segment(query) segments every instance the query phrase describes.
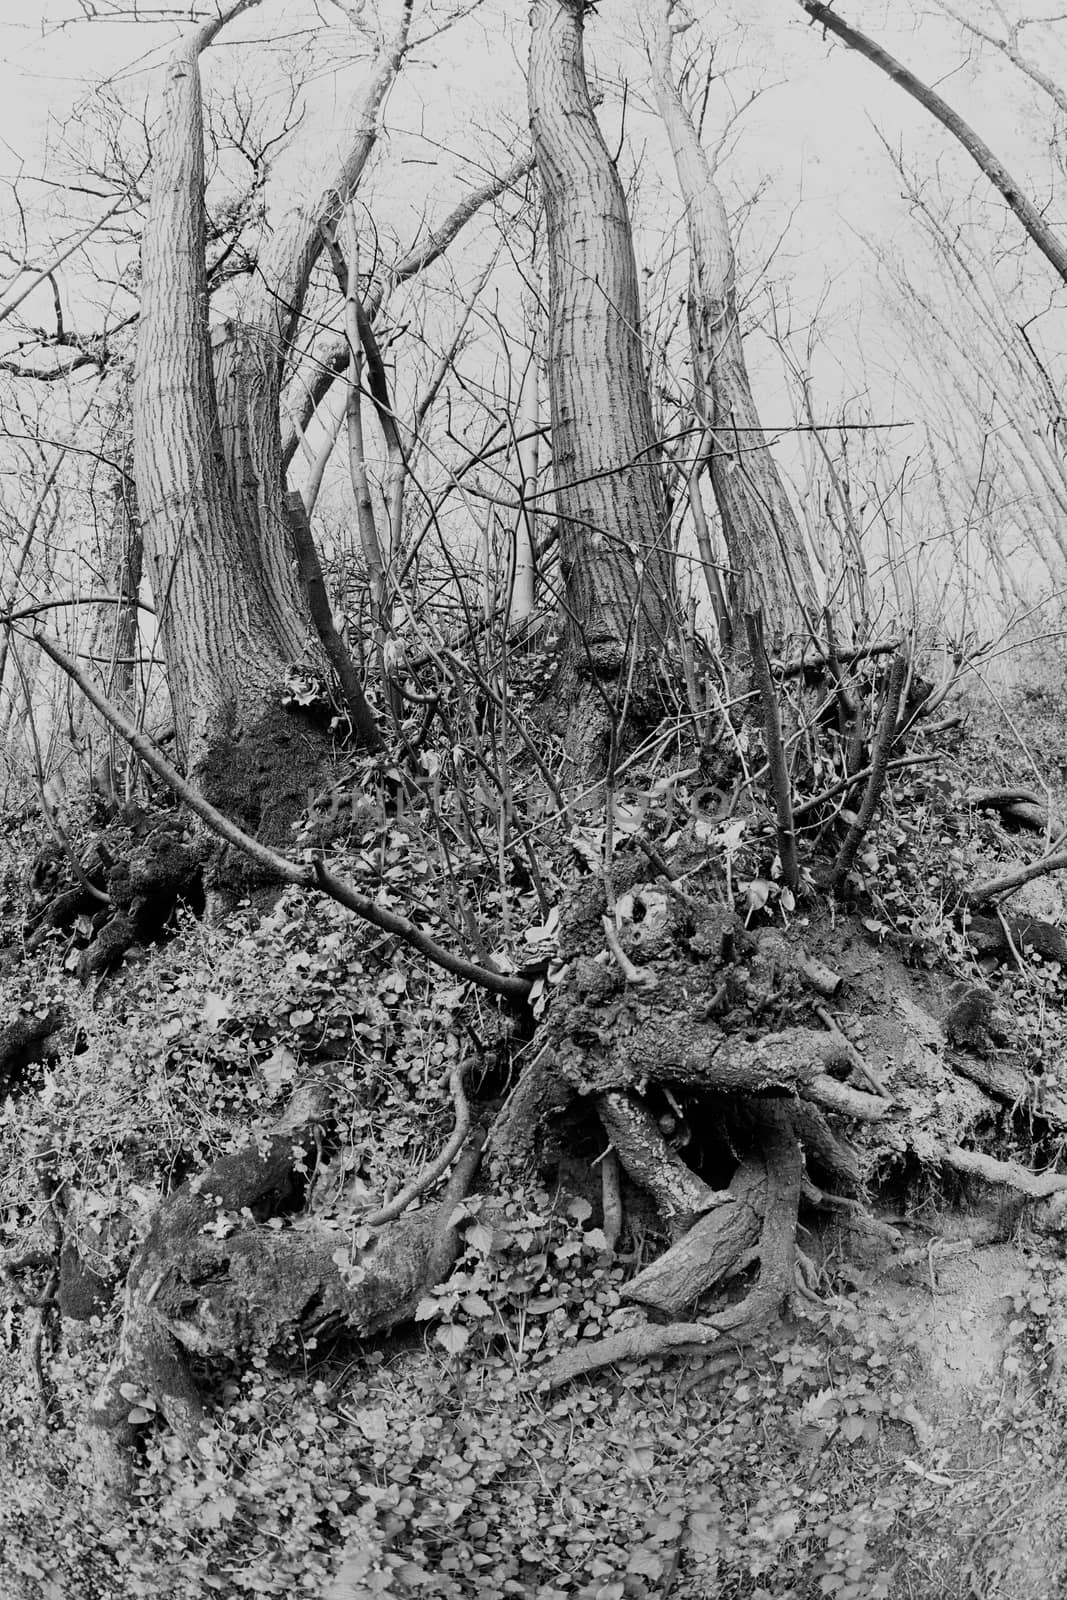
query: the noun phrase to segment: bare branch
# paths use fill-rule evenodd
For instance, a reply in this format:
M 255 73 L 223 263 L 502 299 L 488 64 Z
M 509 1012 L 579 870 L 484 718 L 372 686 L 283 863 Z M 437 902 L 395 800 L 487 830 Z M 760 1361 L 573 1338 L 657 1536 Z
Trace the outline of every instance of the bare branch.
M 364 920 L 401 940 L 447 972 L 520 1004 L 527 999 L 531 986 L 526 980 L 481 967 L 446 950 L 409 919 L 383 907 L 331 873 L 320 858 L 309 865 L 299 865 L 255 839 L 219 811 L 172 766 L 156 745 L 110 702 L 61 647 L 41 630 L 34 630 L 34 641 L 70 678 L 127 744 L 212 831 L 277 879 L 308 889 L 318 888 Z
M 1000 192 L 1031 238 L 1062 279 L 1067 283 L 1067 249 L 1023 191 L 1021 186 L 986 143 L 943 98 L 871 38 L 847 24 L 831 7 L 816 0 L 797 0 L 803 10 L 816 22 L 875 65 L 941 123 L 965 149 L 988 179 Z

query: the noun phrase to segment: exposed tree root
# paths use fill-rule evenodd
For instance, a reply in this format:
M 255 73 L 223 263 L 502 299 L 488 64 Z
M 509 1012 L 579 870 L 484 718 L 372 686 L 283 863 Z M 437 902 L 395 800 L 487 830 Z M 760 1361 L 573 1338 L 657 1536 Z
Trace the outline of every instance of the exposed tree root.
M 794 1289 L 795 1233 L 802 1174 L 800 1148 L 787 1112 L 767 1120 L 763 1144 L 768 1199 L 756 1249 L 760 1265 L 758 1279 L 744 1299 L 705 1320 L 664 1325 L 646 1324 L 567 1351 L 530 1375 L 530 1387 L 554 1389 L 582 1375 L 627 1360 L 644 1360 L 681 1347 L 700 1347 L 724 1338 L 742 1343 L 777 1316 Z
M 968 1176 L 976 1176 L 993 1185 L 1005 1186 L 1035 1200 L 1044 1200 L 1067 1193 L 1067 1175 L 1050 1172 L 1035 1174 L 1014 1161 L 1002 1161 L 980 1152 L 955 1147 L 942 1152 L 942 1161 L 952 1169 Z
M 1006 822 L 1033 832 L 1055 836 L 1063 831 L 1058 819 L 1050 818 L 1045 798 L 1029 789 L 1002 789 L 970 790 L 963 797 L 965 803 L 977 810 L 996 810 Z
M 614 1091 L 596 1097 L 598 1114 L 621 1164 L 630 1178 L 652 1196 L 662 1216 L 678 1228 L 688 1228 L 696 1217 L 717 1204 L 717 1194 L 694 1173 L 668 1143 L 648 1108 L 635 1095 Z
M 1044 1089 L 1040 1081 L 1031 1081 L 1019 1067 L 1005 1061 L 980 1057 L 961 1051 L 953 1059 L 954 1069 L 977 1085 L 994 1100 L 1013 1108 L 1021 1108 L 1040 1118 L 1057 1130 L 1067 1129 L 1067 1096 Z
M 664 1081 L 731 1094 L 793 1093 L 810 1100 L 823 1109 L 865 1121 L 881 1121 L 892 1110 L 888 1100 L 850 1087 L 830 1076 L 829 1068 L 854 1065 L 854 1051 L 845 1039 L 803 1028 L 790 1028 L 752 1040 L 732 1036 L 694 1018 L 680 1003 L 674 1009 L 657 998 L 644 1006 L 631 999 L 611 1005 L 577 1007 L 565 1020 L 566 1035 L 556 1060 L 560 1072 L 583 1094 L 639 1087 L 648 1082 Z
M 999 914 L 992 917 L 971 914 L 966 921 L 965 932 L 968 941 L 979 956 L 1003 957 L 1015 950 L 1025 953 L 1032 951 L 1044 959 L 1055 960 L 1067 966 L 1067 937 L 1062 930 L 1053 924 L 1037 918 Z M 1067 856 L 1062 864 L 1067 865 Z
M 742 1266 L 758 1242 L 767 1204 L 767 1168 L 761 1160 L 740 1165 L 728 1189 L 716 1195 L 717 1204 L 694 1224 L 688 1232 L 626 1285 L 624 1297 L 667 1315 L 675 1316 L 696 1302 L 702 1294 Z
M 471 1124 L 471 1112 L 464 1086 L 464 1078 L 469 1063 L 463 1061 L 455 1064 L 450 1075 L 450 1084 L 455 1110 L 455 1125 L 452 1134 L 440 1154 L 395 1195 L 391 1201 L 361 1219 L 362 1226 L 379 1226 L 398 1217 L 418 1198 L 433 1186 L 459 1154 L 466 1140 Z
M 504 1162 L 518 1167 L 528 1163 L 533 1157 L 540 1131 L 565 1112 L 575 1100 L 575 1090 L 553 1070 L 551 1057 L 543 1050 L 524 1070 L 494 1121 L 490 1136 L 491 1150 Z
M 1029 864 L 1021 866 L 995 878 L 983 881 L 968 891 L 967 898 L 972 904 L 982 904 L 997 899 L 1003 895 L 1035 879 L 1067 868 L 1067 851 L 1060 849 L 1044 856 Z
M 57 1010 L 49 1010 L 44 1017 L 22 1017 L 0 1028 L 0 1096 L 16 1092 L 22 1076 L 29 1066 L 52 1059 L 58 1053 L 60 1032 L 64 1019 Z
M 161 1204 L 127 1277 L 124 1324 L 118 1353 L 82 1430 L 92 1484 L 106 1496 L 122 1498 L 133 1490 L 135 1440 L 140 1425 L 158 1412 L 192 1453 L 206 1421 L 201 1399 L 185 1354 L 233 1354 L 278 1344 L 298 1329 L 310 1333 L 332 1324 L 366 1337 L 408 1320 L 424 1291 L 448 1272 L 457 1250 L 456 1204 L 470 1184 L 481 1153 L 482 1131 L 468 1135 L 443 1199 L 437 1207 L 387 1221 L 347 1270 L 336 1261 L 339 1238 L 336 1230 L 304 1223 L 299 1231 L 257 1226 L 300 1202 L 319 1127 L 329 1107 L 324 1089 L 301 1090 L 269 1137 L 225 1157 Z
M 79 959 L 78 974 L 83 982 L 115 968 L 133 946 L 156 938 L 170 918 L 179 899 L 197 891 L 204 852 L 185 831 L 177 818 L 169 814 L 135 843 L 125 859 L 114 862 L 107 874 L 110 911 L 100 914 L 94 938 Z
M 614 1149 L 609 1148 L 601 1158 L 603 1232 L 605 1239 L 605 1247 L 608 1254 L 614 1254 L 623 1226 L 624 1214 L 619 1177 L 619 1161 Z
M 855 1151 L 834 1133 L 822 1112 L 812 1105 L 798 1101 L 792 1108 L 793 1122 L 802 1143 L 808 1168 L 820 1181 L 833 1183 L 838 1189 L 849 1195 L 855 1195 L 861 1186 L 862 1176 L 859 1159 Z

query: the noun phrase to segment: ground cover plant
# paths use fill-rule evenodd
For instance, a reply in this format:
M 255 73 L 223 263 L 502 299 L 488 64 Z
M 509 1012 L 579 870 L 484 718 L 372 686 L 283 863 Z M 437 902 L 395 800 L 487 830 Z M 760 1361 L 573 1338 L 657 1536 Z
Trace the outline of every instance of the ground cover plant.
M 738 122 L 763 96 L 754 58 L 725 65 L 726 24 L 660 0 L 612 36 L 584 0 L 535 0 L 517 52 L 514 18 L 481 5 L 392 0 L 270 17 L 270 5 L 240 1 L 180 18 L 85 6 L 84 25 L 137 20 L 161 47 L 147 113 L 117 78 L 62 146 L 67 201 L 119 197 L 58 248 L 25 249 L 0 307 L 6 441 L 0 682 L 5 818 L 0 860 L 0 1233 L 3 1582 L 19 1600 L 148 1595 L 751 1597 L 1047 1596 L 1062 1589 L 1064 1083 L 1064 784 L 1059 367 L 1047 275 L 1065 276 L 1034 153 L 1021 181 L 950 104 L 867 35 L 807 2 L 803 49 L 881 69 L 974 163 L 1004 238 L 963 223 L 958 176 L 935 189 L 891 153 L 931 279 L 923 290 L 875 243 L 865 281 L 897 299 L 896 349 L 911 343 L 920 422 L 847 398 L 824 420 L 822 309 L 806 321 L 776 278 L 775 214 L 764 192 L 723 189 Z M 509 89 L 487 123 L 468 105 L 458 122 L 481 153 L 457 162 L 424 76 L 508 56 Z M 1064 109 L 1019 39 L 1035 20 L 977 32 L 945 6 L 949 40 L 1003 59 Z M 346 131 L 305 135 L 317 85 L 352 76 Z M 758 352 L 772 353 L 793 420 L 765 407 Z M 739 276 L 738 241 L 767 226 L 764 278 Z M 19 308 L 47 291 L 54 332 Z
M 984 740 L 956 731 L 931 764 L 898 770 L 846 894 L 804 887 L 793 902 L 766 864 L 776 848 L 770 810 L 755 783 L 710 824 L 699 774 L 664 787 L 639 815 L 655 857 L 686 872 L 651 878 L 623 794 L 614 875 L 617 904 L 644 897 L 644 916 L 615 918 L 622 965 L 670 977 L 701 936 L 700 904 L 729 920 L 735 952 L 699 948 L 726 1042 L 745 1037 L 753 1057 L 809 1034 L 845 1039 L 826 1112 L 773 1081 L 759 1092 L 774 1112 L 797 1116 L 808 1137 L 785 1260 L 758 1333 L 749 1319 L 765 1271 L 759 1193 L 727 1094 L 677 1068 L 646 1088 L 644 1136 L 657 1164 L 636 1179 L 591 1112 L 601 1086 L 540 1092 L 536 1150 L 514 1153 L 514 1104 L 547 1039 L 573 1039 L 566 938 L 576 925 L 585 949 L 605 878 L 587 869 L 567 896 L 567 859 L 597 847 L 590 828 L 554 814 L 539 862 L 558 914 L 544 917 L 532 885 L 511 894 L 513 965 L 542 973 L 542 991 L 523 1012 L 449 980 L 331 899 L 288 888 L 265 916 L 245 908 L 214 929 L 181 905 L 158 943 L 87 988 L 76 977 L 92 928 L 75 922 L 8 966 L 16 1030 L 49 1017 L 44 1059 L 21 1062 L 5 1116 L 10 1363 L 3 1399 L 14 1496 L 5 1511 L 13 1578 L 27 1595 L 174 1592 L 616 1595 L 683 1593 L 894 1595 L 935 1577 L 946 1593 L 998 1593 L 997 1562 L 1018 1583 L 1019 1559 L 988 1522 L 1008 1472 L 1017 1504 L 1032 1505 L 1061 1433 L 1057 1336 L 1064 1282 L 1054 1239 L 1061 1179 L 1030 1179 L 1059 1149 L 1061 964 L 1019 938 L 991 952 L 959 887 L 1018 858 L 1022 839 L 973 803 L 973 764 L 990 758 Z M 960 1266 L 1005 1248 L 988 1312 L 993 1366 L 969 1366 L 966 1427 L 931 1383 L 919 1302 L 934 1311 Z M 432 878 L 431 804 L 336 810 L 330 861 L 353 882 L 395 884 L 409 905 Z M 391 1266 L 384 1301 L 374 1248 L 407 1176 L 435 1170 L 403 1238 L 449 1226 L 451 1262 L 410 1284 Z M 180 1381 L 131 1355 L 130 1331 L 147 1271 L 183 1369 Z M 436 1157 L 455 1140 L 458 1113 L 490 1133 L 478 1177 L 465 1171 L 461 1200 Z M 620 957 L 605 934 L 595 1005 L 619 1004 Z M 707 1183 L 716 1199 L 692 1221 L 662 1196 Z M 168 1380 L 196 1413 L 195 1436 L 182 1441 Z M 166 1259 L 151 1244 L 192 1203 L 196 1231 L 168 1231 Z M 487 928 L 500 883 L 474 882 Z M 885 1115 L 855 1122 L 851 1106 L 885 1097 Z M 243 1189 L 250 1127 L 256 1186 Z

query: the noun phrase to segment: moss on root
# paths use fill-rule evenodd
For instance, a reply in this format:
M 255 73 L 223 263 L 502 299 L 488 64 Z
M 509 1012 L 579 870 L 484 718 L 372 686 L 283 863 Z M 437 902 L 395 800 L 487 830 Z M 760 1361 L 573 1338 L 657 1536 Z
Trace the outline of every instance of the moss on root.
M 291 852 L 294 826 L 302 818 L 329 775 L 333 753 L 332 740 L 325 729 L 308 716 L 275 705 L 238 738 L 212 747 L 196 775 L 197 783 L 210 803 L 262 843 L 282 853 Z M 256 904 L 269 893 L 274 881 L 265 869 L 227 846 L 215 850 L 204 876 L 205 889 L 229 905 L 247 897 Z

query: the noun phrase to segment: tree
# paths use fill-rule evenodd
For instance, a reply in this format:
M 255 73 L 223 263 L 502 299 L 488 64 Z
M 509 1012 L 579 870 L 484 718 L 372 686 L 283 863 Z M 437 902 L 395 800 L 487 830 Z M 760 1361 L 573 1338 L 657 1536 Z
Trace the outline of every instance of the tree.
M 941 123 L 967 152 L 987 178 L 1001 194 L 1030 237 L 1063 281 L 1067 283 L 1067 248 L 1020 184 L 982 137 L 934 90 L 871 38 L 853 27 L 820 0 L 798 0 L 809 17 L 877 67 Z
M 649 56 L 655 101 L 669 136 L 685 210 L 690 248 L 689 322 L 700 450 L 705 451 L 729 559 L 729 594 L 733 628 L 742 635 L 744 614 L 761 610 L 773 648 L 780 649 L 790 640 L 805 640 L 816 608 L 813 577 L 801 530 L 761 428 L 744 355 L 736 293 L 736 268 L 727 212 L 714 172 L 672 73 L 673 40 L 694 22 L 674 0 L 663 0 L 651 11 Z
M 636 266 L 623 189 L 597 123 L 582 59 L 584 5 L 578 0 L 538 0 L 533 9 L 529 70 L 530 122 L 545 204 L 548 269 L 548 355 L 554 483 L 561 542 L 562 599 L 571 669 L 582 715 L 592 711 L 595 722 L 579 732 L 575 758 L 589 770 L 604 763 L 606 693 L 615 692 L 614 713 L 621 713 L 629 674 L 643 675 L 669 636 L 674 612 L 674 584 L 666 507 L 646 373 Z
M 224 26 L 249 8 L 240 3 L 184 39 L 172 57 L 155 151 L 152 201 L 143 242 L 141 314 L 133 404 L 135 472 L 153 591 L 161 598 L 161 629 L 181 756 L 211 795 L 231 788 L 224 770 L 208 776 L 213 759 L 230 765 L 230 749 L 271 743 L 268 727 L 288 671 L 308 654 L 318 659 L 293 573 L 283 503 L 279 406 L 283 364 L 294 336 L 325 229 L 334 225 L 359 181 L 375 138 L 379 107 L 406 51 L 412 6 L 404 3 L 372 62 L 368 83 L 357 100 L 353 141 L 319 203 L 291 211 L 263 261 L 254 300 L 213 339 L 208 332 L 204 246 L 204 166 L 199 58 Z M 293 762 L 291 734 L 275 730 L 274 771 L 259 769 L 257 786 L 270 791 Z M 274 824 L 284 832 L 306 791 L 284 798 Z
M 142 1065 L 123 1033 L 146 992 L 161 1011 L 144 1052 L 208 1126 L 169 1162 L 90 1127 L 75 1157 L 50 1126 L 33 1122 L 37 1200 L 11 1203 L 22 1238 L 0 1264 L 22 1313 L 107 1298 L 87 1267 L 72 1211 L 99 1144 L 139 1196 L 138 1223 L 102 1249 L 124 1283 L 120 1330 L 97 1329 L 102 1380 L 80 1419 L 95 1489 L 115 1501 L 136 1493 L 142 1445 L 206 1540 L 236 1517 L 237 1493 L 195 1490 L 178 1456 L 211 1462 L 213 1422 L 232 1402 L 218 1375 L 337 1339 L 342 1356 L 413 1321 L 432 1323 L 450 1359 L 510 1328 L 493 1273 L 514 1244 L 531 1257 L 498 1277 L 531 1321 L 558 1312 L 521 1198 L 542 1167 L 565 1197 L 536 1206 L 603 1224 L 559 1251 L 604 1255 L 614 1276 L 609 1316 L 510 1348 L 516 1378 L 551 1390 L 614 1363 L 748 1341 L 820 1280 L 797 1244 L 799 1210 L 881 1236 L 866 1216 L 864 1186 L 901 1159 L 1025 1193 L 1051 1228 L 1065 1181 L 998 1159 L 988 1130 L 1030 1104 L 1024 1047 L 1007 1051 L 987 993 L 968 981 L 981 952 L 1020 955 L 1034 923 L 978 913 L 1062 855 L 973 885 L 943 846 L 961 831 L 949 782 L 930 787 L 920 825 L 876 831 L 892 775 L 923 771 L 917 724 L 951 693 L 965 654 L 957 645 L 939 685 L 925 681 L 896 627 L 837 646 L 833 595 L 819 619 L 807 544 L 754 400 L 739 321 L 734 246 L 717 175 L 672 56 L 681 13 L 665 0 L 653 15 L 649 66 L 689 241 L 690 368 L 697 462 L 658 425 L 628 186 L 602 130 L 586 67 L 587 0 L 533 0 L 527 99 L 540 199 L 548 280 L 542 308 L 529 259 L 507 275 L 519 228 L 499 218 L 490 265 L 505 260 L 496 297 L 481 258 L 436 316 L 396 316 L 391 301 L 530 171 L 524 149 L 409 244 L 378 248 L 366 182 L 387 96 L 435 18 L 400 0 L 378 33 L 358 6 L 343 6 L 370 63 L 350 142 L 324 190 L 288 211 L 212 329 L 201 58 L 255 0 L 243 0 L 183 35 L 168 63 L 144 240 L 132 413 L 135 495 L 116 496 L 108 557 L 118 629 L 112 645 L 93 629 L 87 663 L 39 617 L 67 598 L 8 595 L 7 629 L 30 626 L 41 649 L 137 759 L 145 806 L 100 826 L 86 807 L 73 836 L 51 808 L 62 880 L 41 888 L 13 965 L 20 996 L 43 969 L 49 1006 L 0 1030 L 0 1082 L 29 1102 L 42 1061 L 56 1074 L 48 1104 L 112 1068 L 141 1108 Z M 748 650 L 709 640 L 678 599 L 675 490 L 690 489 L 706 458 L 730 561 L 730 616 Z M 362 1593 L 361 1540 L 398 1537 L 410 1473 L 351 1513 L 348 1490 L 319 1495 L 307 1573 Z M 174 713 L 174 739 L 148 731 L 129 676 L 139 599 L 131 519 L 139 521 Z M 154 984 L 153 946 L 184 936 L 220 874 L 204 838 L 229 849 L 226 888 L 256 886 L 256 909 L 198 932 L 207 969 Z M 366 1591 L 442 1581 L 424 1540 L 411 1563 L 381 1542 Z M 350 740 L 308 715 L 296 670 L 342 689 L 353 716 Z M 1004 787 L 968 802 L 1053 835 L 1052 808 Z M 540 317 L 548 340 L 550 491 L 542 488 L 535 361 Z M 514 586 L 486 583 L 482 559 L 493 525 L 515 538 Z M 221 1533 L 208 1588 L 248 1574 Z M 349 536 L 329 551 L 321 504 L 342 494 Z M 926 971 L 953 956 L 969 977 L 945 1019 L 946 976 Z M 616 1253 L 625 1216 L 652 1242 L 640 1263 Z M 528 625 L 534 599 L 558 605 L 561 639 Z M 838 507 L 859 552 L 862 512 L 838 478 Z M 1053 1086 L 1040 1116 L 1060 1138 L 1067 1109 Z M 93 986 L 97 1007 L 65 1002 L 71 972 Z M 674 1567 L 647 1559 L 626 1574 L 671 1584 Z M 342 419 L 350 471 L 326 477 Z M 372 1446 L 390 1430 L 384 1409 L 359 1420 Z M 14 549 L 30 551 L 47 484 Z M 803 371 L 806 430 L 824 433 Z M 309 460 L 302 492 L 285 477 L 301 449 Z M 1057 928 L 1040 926 L 1051 960 L 1067 956 Z M 668 332 L 654 370 L 671 373 L 677 348 Z M 254 1106 L 270 1108 L 266 1129 L 247 1134 Z M 322 403 L 343 377 L 345 414 Z M 383 714 L 360 723 L 367 690 Z

